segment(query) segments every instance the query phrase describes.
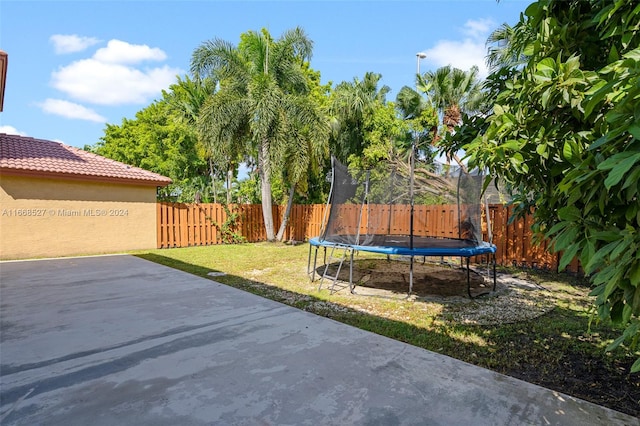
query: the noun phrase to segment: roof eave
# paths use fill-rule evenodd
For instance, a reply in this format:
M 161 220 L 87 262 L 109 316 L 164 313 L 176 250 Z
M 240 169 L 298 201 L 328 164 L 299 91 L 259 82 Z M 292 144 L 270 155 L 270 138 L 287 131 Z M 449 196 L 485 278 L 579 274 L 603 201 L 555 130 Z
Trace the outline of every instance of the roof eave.
M 42 178 L 59 179 L 99 183 L 112 183 L 132 185 L 160 187 L 164 187 L 172 183 L 172 179 L 141 179 L 125 178 L 110 176 L 104 176 L 70 173 L 52 172 L 46 171 L 25 169 L 5 168 L 0 168 L 0 175 L 24 177 Z

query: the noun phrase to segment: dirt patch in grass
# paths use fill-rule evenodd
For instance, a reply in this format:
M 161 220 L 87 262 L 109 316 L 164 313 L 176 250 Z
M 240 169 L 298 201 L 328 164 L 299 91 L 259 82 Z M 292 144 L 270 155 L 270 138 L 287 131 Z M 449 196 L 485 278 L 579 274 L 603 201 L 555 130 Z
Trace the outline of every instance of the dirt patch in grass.
M 430 263 L 414 262 L 413 283 L 412 292 L 409 296 L 409 272 L 410 266 L 408 262 L 382 259 L 355 260 L 352 273 L 354 285 L 353 291 L 356 295 L 395 298 L 405 298 L 409 300 L 439 303 L 445 305 L 440 318 L 453 323 L 480 325 L 492 325 L 519 322 L 536 318 L 552 310 L 555 305 L 555 300 L 550 293 L 533 281 L 514 277 L 508 274 L 498 274 L 494 290 L 492 275 L 486 270 L 471 268 L 468 275 L 466 269 L 454 264 L 446 263 Z M 349 264 L 344 264 L 335 285 L 328 279 L 324 285 L 342 293 L 349 292 Z M 329 266 L 328 275 L 336 276 L 337 263 Z M 472 298 L 468 297 L 467 280 Z M 319 268 L 318 273 L 323 273 L 325 268 Z
M 449 263 L 430 263 L 415 261 L 413 265 L 413 279 L 412 296 L 417 297 L 438 296 L 442 297 L 467 296 L 467 270 Z M 384 290 L 396 294 L 403 295 L 409 293 L 410 277 L 410 265 L 409 261 L 378 259 L 360 259 L 354 260 L 353 271 L 353 283 L 362 288 Z M 471 271 L 469 279 L 471 294 L 475 297 L 488 291 L 486 281 L 477 271 Z M 341 282 L 349 282 L 349 276 L 350 272 L 348 262 L 344 262 L 338 278 Z M 326 274 L 335 276 L 338 264 L 331 264 Z M 324 272 L 324 268 L 319 268 L 320 273 Z

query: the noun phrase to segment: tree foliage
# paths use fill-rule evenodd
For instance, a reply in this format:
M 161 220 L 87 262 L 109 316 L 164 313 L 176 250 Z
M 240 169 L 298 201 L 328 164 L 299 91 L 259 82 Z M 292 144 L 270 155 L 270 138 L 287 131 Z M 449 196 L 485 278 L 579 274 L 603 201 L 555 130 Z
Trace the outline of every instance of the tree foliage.
M 505 60 L 502 66 L 495 64 L 490 79 L 495 101 L 492 114 L 487 118 L 479 118 L 462 126 L 446 143 L 449 150 L 464 148 L 473 164 L 488 168 L 514 187 L 522 213 L 534 208 L 534 230 L 551 239 L 555 250 L 562 252 L 560 268 L 564 268 L 577 256 L 594 286 L 593 293 L 599 316 L 623 327 L 622 335 L 609 346 L 610 350 L 626 342 L 636 348 L 640 335 L 640 104 L 640 5 L 624 0 L 541 0 L 530 5 L 507 37 L 512 52 L 501 52 Z M 632 367 L 632 372 L 640 371 L 640 358 Z
M 361 155 L 367 144 L 367 131 L 365 127 L 365 121 L 371 117 L 376 109 L 383 108 L 386 102 L 386 95 L 391 89 L 385 85 L 378 87 L 382 75 L 368 71 L 362 80 L 355 78 L 350 82 L 342 82 L 337 85 L 331 94 L 329 106 L 329 111 L 333 133 L 330 142 L 331 153 L 344 163 L 348 162 L 350 158 L 356 159 Z
M 368 71 L 362 79 L 355 78 L 350 82 L 342 82 L 336 86 L 330 97 L 329 110 L 332 117 L 332 125 L 333 133 L 330 141 L 331 153 L 341 161 L 356 169 L 367 169 L 384 164 L 383 168 L 389 166 L 408 169 L 411 150 L 415 143 L 422 159 L 433 160 L 430 130 L 437 126 L 438 120 L 436 111 L 432 104 L 414 90 L 406 86 L 401 89 L 395 103 L 386 101 L 386 95 L 390 90 L 388 86 L 378 87 L 382 76 Z
M 463 111 L 469 114 L 479 112 L 483 109 L 485 97 L 481 90 L 481 86 L 478 76 L 479 71 L 477 66 L 472 67 L 468 72 L 449 66 L 444 66 L 432 72 L 430 71 L 418 76 L 418 91 L 425 93 L 429 101 L 440 112 L 442 123 L 445 127 L 445 131 L 450 131 L 460 123 Z
M 187 76 L 183 79 L 179 75 L 176 83 L 172 84 L 167 91 L 163 91 L 163 100 L 167 102 L 170 113 L 179 121 L 187 125 L 189 129 L 197 139 L 199 135 L 196 131 L 196 124 L 202 108 L 207 99 L 215 93 L 216 83 L 213 79 L 207 78 L 198 80 L 194 80 Z M 218 160 L 217 153 L 199 139 L 198 143 L 199 149 L 203 151 L 209 166 L 210 183 L 203 175 L 194 180 L 195 190 L 201 200 L 217 202 L 217 195 L 221 181 L 226 180 L 227 201 L 229 204 L 231 196 L 229 179 L 233 172 L 228 168 L 226 163 L 221 166 L 213 159 Z
M 209 193 L 206 184 L 208 171 L 204 148 L 200 145 L 192 128 L 176 119 L 172 114 L 168 103 L 164 99 L 153 103 L 136 114 L 135 119 L 124 118 L 120 125 L 107 124 L 104 135 L 91 150 L 108 158 L 158 173 L 171 178 L 173 183 L 161 191 L 160 198 L 193 202 L 196 192 L 201 191 L 201 196 Z
M 434 138 L 437 134 L 437 129 L 439 122 L 438 112 L 432 102 L 410 87 L 404 85 L 399 92 L 396 98 L 396 108 L 402 120 L 407 124 L 409 133 L 404 138 L 415 142 L 418 151 L 423 151 L 423 158 L 432 158 L 432 150 L 430 145 L 433 145 Z

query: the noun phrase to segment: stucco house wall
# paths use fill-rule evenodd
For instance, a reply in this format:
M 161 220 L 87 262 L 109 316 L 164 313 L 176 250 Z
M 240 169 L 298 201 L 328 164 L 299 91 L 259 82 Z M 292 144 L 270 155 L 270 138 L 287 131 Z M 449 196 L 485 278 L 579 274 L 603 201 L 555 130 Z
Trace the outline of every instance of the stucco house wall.
M 164 177 L 54 142 L 12 137 L 11 141 L 4 135 L 0 134 L 1 157 L 0 162 L 0 259 L 15 259 L 110 253 L 157 247 L 157 219 L 156 198 L 157 187 L 168 184 L 170 180 Z M 17 154 L 8 147 L 10 143 L 30 144 L 26 151 Z M 18 157 L 29 165 L 25 168 L 16 168 Z M 38 166 L 34 167 L 34 158 L 38 158 Z M 78 173 L 83 167 L 91 170 Z

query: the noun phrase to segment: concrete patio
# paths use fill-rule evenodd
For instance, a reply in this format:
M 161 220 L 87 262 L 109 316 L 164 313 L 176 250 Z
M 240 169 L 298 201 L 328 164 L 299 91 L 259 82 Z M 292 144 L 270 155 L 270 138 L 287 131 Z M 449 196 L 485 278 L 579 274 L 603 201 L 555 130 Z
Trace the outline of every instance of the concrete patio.
M 0 357 L 0 423 L 4 425 L 461 425 L 640 425 L 640 420 L 615 411 L 400 342 L 376 335 L 208 280 L 135 257 L 123 255 L 0 263 L 1 340 Z

